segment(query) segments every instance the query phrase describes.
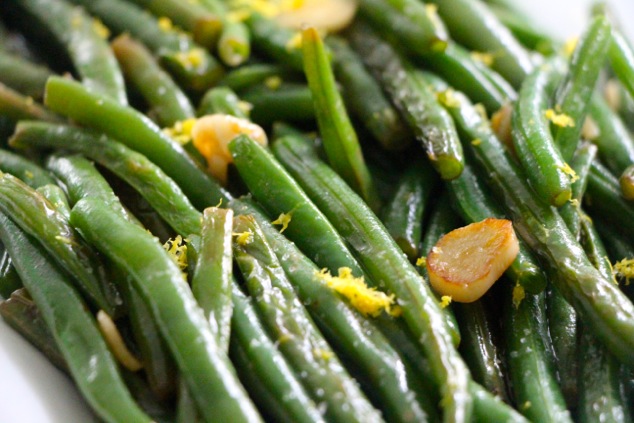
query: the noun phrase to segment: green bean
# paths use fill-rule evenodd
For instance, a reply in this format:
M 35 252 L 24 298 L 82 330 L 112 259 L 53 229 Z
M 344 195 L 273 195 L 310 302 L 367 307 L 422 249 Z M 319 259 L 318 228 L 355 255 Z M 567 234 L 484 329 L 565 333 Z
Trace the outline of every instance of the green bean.
M 254 46 L 261 52 L 267 55 L 279 63 L 298 71 L 303 71 L 303 64 L 302 51 L 299 45 L 293 42 L 295 36 L 295 32 L 287 28 L 282 27 L 273 20 L 265 17 L 256 12 L 249 15 L 245 22 L 250 30 Z
M 91 91 L 107 97 L 123 105 L 127 104 L 127 99 L 123 77 L 116 60 L 106 41 L 107 35 L 103 33 L 105 29 L 99 26 L 83 9 L 72 6 L 64 0 L 15 0 L 18 7 L 28 16 L 27 21 L 22 25 L 40 25 L 46 28 L 64 46 L 71 58 L 74 66 L 81 77 L 82 83 Z
M 4 52 L 0 52 L 0 82 L 22 94 L 40 101 L 43 97 L 45 84 L 47 79 L 53 72 L 44 66 L 33 63 L 19 56 Z
M 222 22 L 219 16 L 210 12 L 203 6 L 196 2 L 183 2 L 176 0 L 133 0 L 133 2 L 143 8 L 148 10 L 157 17 L 166 17 L 185 30 L 191 33 L 194 40 L 202 46 L 208 49 L 215 47 L 222 30 Z
M 122 0 L 70 0 L 74 3 L 82 6 L 92 14 L 98 17 L 113 31 L 118 34 L 127 32 L 142 42 L 159 57 L 160 62 L 176 80 L 180 84 L 187 90 L 196 93 L 202 93 L 218 81 L 224 73 L 222 66 L 205 50 L 191 39 L 191 36 L 171 27 L 168 22 L 159 21 L 147 12 L 135 4 Z
M 326 39 L 326 43 L 333 53 L 333 65 L 336 78 L 341 86 L 343 99 L 351 113 L 355 115 L 381 145 L 388 151 L 400 151 L 406 149 L 411 143 L 411 135 L 398 112 L 386 97 L 378 83 L 366 69 L 360 57 L 353 51 L 345 40 L 335 36 L 331 36 Z
M 37 308 L 33 300 L 24 287 L 16 290 L 9 296 L 5 297 L 5 301 L 0 302 L 0 314 L 5 322 L 29 341 L 33 345 L 45 355 L 48 360 L 59 369 L 68 373 L 68 367 L 60 350 L 57 346 L 51 332 L 46 325 L 41 314 Z
M 70 208 L 66 194 L 58 185 L 50 184 L 46 184 L 48 185 L 43 185 L 37 188 L 36 191 L 46 198 L 65 219 L 68 219 L 70 216 Z
M 473 49 L 493 54 L 494 60 L 492 67 L 508 80 L 515 88 L 519 88 L 525 77 L 531 72 L 533 65 L 529 54 L 486 6 L 479 2 L 468 0 L 438 0 L 436 3 L 438 7 L 438 13 L 447 26 L 452 37 L 460 43 Z
M 540 334 L 541 330 L 538 326 L 545 324 L 544 305 L 544 299 L 543 294 L 526 296 L 516 308 L 514 303 L 510 286 L 506 291 L 504 319 L 507 358 L 509 366 L 509 375 L 513 385 L 513 390 L 519 411 L 532 421 L 547 422 L 572 422 L 571 417 L 567 409 L 561 392 L 557 384 L 554 370 L 551 366 L 546 350 L 546 346 Z
M 455 304 L 454 309 L 460 326 L 462 338 L 460 346 L 460 351 L 471 371 L 474 381 L 481 384 L 488 391 L 505 402 L 510 404 L 510 400 L 502 365 L 502 349 L 496 345 L 495 340 L 496 335 L 491 320 L 490 314 L 487 310 L 484 301 L 481 299 L 472 303 L 466 304 Z
M 262 325 L 250 298 L 246 297 L 234 283 L 232 287 L 234 310 L 232 317 L 232 335 L 230 345 L 230 355 L 245 386 L 261 409 L 265 416 L 269 416 L 276 421 L 299 422 L 324 422 L 323 418 L 315 403 L 311 400 L 295 374 L 276 346 L 266 333 Z M 263 386 L 258 390 L 257 382 Z
M 459 213 L 467 223 L 479 222 L 489 217 L 506 218 L 505 214 L 492 198 L 490 192 L 479 179 L 477 174 L 471 166 L 467 165 L 460 177 L 449 182 L 447 186 L 452 198 Z M 521 285 L 528 293 L 537 294 L 543 291 L 547 284 L 547 280 L 541 269 L 537 260 L 524 243 L 520 240 L 520 252 L 505 273 L 512 283 Z
M 363 271 L 331 223 L 310 199 L 298 184 L 270 153 L 258 144 L 247 137 L 243 136 L 234 139 L 229 145 L 236 167 L 249 190 L 271 216 L 289 215 L 290 219 L 284 231 L 310 259 L 334 274 L 339 268 L 346 267 L 350 268 L 355 276 L 363 276 Z M 318 238 L 312 235 L 318 233 Z
M 634 95 L 634 50 L 627 40 L 616 28 L 612 33 L 612 38 L 608 53 L 610 62 L 612 69 L 622 83 L 627 89 L 631 95 Z
M 90 130 L 68 126 L 25 121 L 20 123 L 11 141 L 14 146 L 27 146 L 43 148 L 55 147 L 59 149 L 66 149 L 78 152 L 108 168 L 136 189 L 179 234 L 186 236 L 190 234 L 199 234 L 201 225 L 200 214 L 190 203 L 176 183 L 151 161 L 143 155 L 132 150 L 119 142 Z
M 234 242 L 235 259 L 245 279 L 246 286 L 257 307 L 269 334 L 275 341 L 297 374 L 313 400 L 323 402 L 325 408 L 324 415 L 328 420 L 337 421 L 382 422 L 379 412 L 372 407 L 356 383 L 350 376 L 316 327 L 303 305 L 297 298 L 281 266 L 254 219 L 248 216 L 237 216 L 234 220 L 234 230 L 238 233 L 248 233 L 250 238 L 246 243 Z
M 452 339 L 439 305 L 429 288 L 403 254 L 374 214 L 347 186 L 334 172 L 316 158 L 311 150 L 292 138 L 285 138 L 274 142 L 273 152 L 344 238 L 358 257 L 368 275 L 377 285 L 394 293 L 403 309 L 403 317 L 413 335 L 420 343 L 430 362 L 434 377 L 440 388 L 445 421 L 470 421 L 472 402 L 468 391 L 469 371 L 452 345 Z
M 194 274 L 191 285 L 193 294 L 206 316 L 220 349 L 228 352 L 232 310 L 231 295 L 232 271 L 232 235 L 233 211 L 213 207 L 205 209 L 203 216 L 200 251 L 198 251 Z
M 197 114 L 201 116 L 209 114 L 222 113 L 241 118 L 248 118 L 249 113 L 245 109 L 243 104 L 234 91 L 230 88 L 222 86 L 211 88 L 206 92 L 199 105 Z
M 323 282 L 316 280 L 315 276 L 319 269 L 297 249 L 295 245 L 278 232 L 257 207 L 247 200 L 234 200 L 229 204 L 237 213 L 250 215 L 255 219 L 278 259 L 295 291 L 328 341 L 351 370 L 371 400 L 382 409 L 386 419 L 397 421 L 415 421 L 432 420 L 436 418 L 435 402 L 426 396 L 413 398 L 412 390 L 416 388 L 416 383 L 405 378 L 411 376 L 413 369 L 407 368 L 396 351 L 396 344 L 390 345 L 388 339 L 379 330 L 409 337 L 402 325 L 391 317 L 375 319 L 365 318 Z M 418 374 L 413 379 L 418 380 Z
M 314 104 L 314 97 L 309 87 L 304 84 L 292 83 L 282 83 L 280 86 L 270 87 L 266 83 L 254 86 L 244 90 L 241 95 L 243 100 L 251 105 L 250 116 L 253 121 L 262 125 L 269 125 L 277 121 L 281 121 L 298 123 L 307 122 L 315 122 L 316 112 Z
M 235 91 L 240 91 L 263 82 L 271 77 L 283 79 L 293 74 L 288 69 L 276 64 L 260 63 L 247 64 L 230 71 L 218 82 L 218 85 L 227 87 Z
M 598 135 L 591 140 L 598 146 L 600 158 L 611 171 L 615 174 L 620 175 L 629 165 L 634 164 L 634 139 L 623 122 L 616 113 L 613 112 L 605 101 L 599 95 L 594 95 L 591 101 L 589 111 L 589 116 L 598 129 Z
M 4 214 L 0 214 L 0 237 L 9 250 L 23 282 L 38 307 L 60 350 L 78 387 L 95 412 L 106 421 L 151 422 L 150 418 L 143 413 L 134 402 L 119 373 L 117 365 L 100 333 L 94 318 L 89 312 L 78 293 L 73 289 L 66 275 L 54 265 L 48 255 L 36 241 L 21 230 Z
M 0 114 L 11 121 L 17 121 L 23 119 L 34 119 L 50 121 L 60 121 L 59 117 L 54 114 L 38 103 L 34 102 L 32 98 L 26 97 L 6 86 L 0 83 Z
M 382 220 L 389 233 L 412 263 L 420 256 L 419 248 L 422 235 L 423 214 L 428 204 L 430 196 L 436 181 L 435 176 L 428 164 L 418 160 L 408 167 L 405 171 L 396 187 L 393 198 L 386 205 L 382 213 Z
M 441 76 L 453 87 L 467 94 L 472 101 L 482 103 L 490 114 L 500 109 L 505 103 L 516 99 L 517 94 L 509 83 L 462 47 L 454 43 L 449 43 L 446 49 L 441 52 L 436 52 L 423 56 L 422 62 L 432 70 Z
M 228 359 L 219 348 L 203 313 L 183 279 L 181 271 L 158 242 L 143 229 L 127 221 L 98 199 L 83 199 L 72 208 L 71 223 L 80 229 L 84 237 L 116 265 L 130 275 L 132 283 L 138 290 L 151 311 L 171 351 L 204 420 L 209 421 L 260 421 L 258 414 L 239 383 Z
M 360 0 L 359 5 L 359 14 L 372 23 L 376 30 L 382 32 L 389 28 L 396 42 L 411 53 L 419 55 L 434 51 L 441 51 L 447 46 L 448 35 L 444 26 L 436 14 L 435 8 L 413 0 L 391 0 L 387 1 L 371 0 Z
M 379 198 L 371 176 L 365 162 L 355 130 L 348 116 L 342 99 L 336 87 L 333 71 L 322 40 L 315 28 L 307 28 L 302 31 L 302 49 L 304 61 L 304 69 L 313 98 L 319 131 L 328 160 L 333 169 L 363 198 L 374 211 L 378 211 L 380 207 Z
M 24 157 L 7 150 L 0 149 L 0 170 L 3 172 L 9 173 L 17 177 L 33 188 L 37 188 L 43 185 L 51 184 L 55 184 L 54 180 L 48 172 L 35 163 Z
M 518 13 L 513 6 L 511 8 L 496 4 L 488 4 L 488 8 L 492 11 L 501 23 L 509 29 L 517 40 L 525 47 L 530 50 L 534 50 L 546 56 L 551 56 L 557 52 L 560 48 L 559 43 L 541 29 L 536 23 L 531 21 L 524 13 Z
M 9 299 L 13 292 L 19 289 L 23 286 L 19 276 L 12 262 L 10 255 L 3 245 L 3 252 L 0 258 L 0 299 Z
M 225 17 L 223 20 L 223 30 L 217 44 L 218 54 L 222 61 L 229 66 L 236 67 L 247 61 L 251 52 L 250 33 L 246 25 L 242 22 L 230 20 Z
M 13 176 L 2 173 L 0 177 L 0 210 L 9 216 L 23 230 L 31 236 L 36 237 L 41 244 L 64 269 L 72 275 L 82 293 L 88 297 L 92 303 L 98 306 L 112 316 L 115 310 L 120 304 L 120 298 L 110 281 L 106 280 L 105 270 L 94 252 L 85 244 L 63 216 L 55 210 L 53 205 L 38 193 Z
M 555 144 L 559 148 L 562 158 L 567 161 L 571 159 L 576 149 L 589 103 L 598 79 L 599 73 L 603 67 L 611 36 L 612 27 L 605 17 L 600 16 L 595 19 L 580 39 L 572 55 L 568 72 L 564 79 L 560 84 L 555 95 L 555 108 L 569 117 L 572 121 L 571 126 L 553 126 L 553 135 Z
M 430 88 L 421 78 L 412 73 L 411 67 L 404 62 L 393 48 L 367 27 L 356 23 L 349 33 L 350 40 L 355 49 L 360 53 L 364 61 L 387 92 L 390 98 L 400 110 L 413 131 L 416 137 L 422 144 L 429 159 L 434 167 L 439 173 L 442 179 L 450 179 L 458 177 L 463 167 L 463 154 L 455 128 L 450 118 L 437 102 L 434 94 Z
M 555 64 L 551 62 L 537 68 L 528 76 L 519 93 L 519 98 L 514 107 L 512 118 L 513 144 L 520 160 L 533 187 L 543 201 L 558 207 L 566 203 L 571 197 L 571 182 L 573 175 L 568 166 L 555 146 L 549 127 L 546 115 L 548 107 L 548 96 L 554 86 L 561 77 Z
M 556 211 L 536 199 L 527 184 L 523 173 L 506 154 L 504 148 L 477 111 L 471 106 L 465 96 L 457 94 L 457 103 L 448 108 L 461 131 L 467 147 L 473 152 L 479 166 L 488 174 L 494 176 L 490 180 L 497 196 L 503 198 L 505 207 L 512 217 L 516 231 L 539 256 L 553 276 L 551 280 L 603 343 L 623 362 L 631 364 L 634 358 L 627 333 L 634 333 L 634 306 L 611 281 L 604 278 L 595 270 L 578 243 Z M 474 139 L 482 141 L 475 146 L 469 142 Z
M 631 219 L 634 218 L 634 209 L 633 205 L 622 197 L 619 182 L 606 168 L 599 163 L 594 162 L 589 172 L 586 196 L 584 197 L 585 203 L 589 210 L 596 216 L 601 216 L 609 223 L 619 228 L 619 230 L 631 236 L 634 234 L 634 225 Z
M 196 207 L 201 209 L 210 205 L 217 204 L 221 198 L 227 199 L 229 194 L 222 189 L 213 179 L 200 168 L 178 143 L 163 133 L 156 125 L 143 115 L 130 108 L 123 107 L 108 99 L 89 92 L 78 83 L 52 76 L 47 83 L 46 103 L 52 110 L 68 116 L 77 122 L 103 132 L 142 154 L 157 165 L 177 183 Z
M 112 43 L 111 46 L 128 83 L 141 93 L 150 107 L 150 113 L 161 127 L 173 126 L 177 122 L 194 117 L 194 110 L 190 101 L 183 91 L 179 88 L 168 74 L 163 71 L 147 49 L 140 43 L 134 40 L 127 35 L 118 36 Z
M 424 257 L 430 252 L 432 248 L 441 237 L 452 230 L 457 228 L 464 223 L 461 219 L 452 209 L 449 196 L 447 190 L 443 190 L 439 197 L 435 202 L 434 207 L 431 211 L 424 228 L 422 241 L 420 249 Z

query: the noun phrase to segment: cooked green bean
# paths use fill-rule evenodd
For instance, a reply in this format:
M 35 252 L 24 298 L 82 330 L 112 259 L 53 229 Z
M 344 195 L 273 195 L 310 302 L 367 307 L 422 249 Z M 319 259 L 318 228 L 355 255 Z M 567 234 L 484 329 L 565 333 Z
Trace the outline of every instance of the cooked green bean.
M 0 170 L 3 172 L 9 173 L 17 177 L 33 188 L 37 188 L 43 185 L 51 184 L 55 184 L 55 182 L 49 173 L 35 163 L 22 156 L 8 150 L 0 149 Z
M 0 82 L 22 94 L 40 101 L 43 97 L 45 84 L 47 79 L 53 72 L 44 66 L 33 63 L 19 56 L 4 52 L 0 52 Z

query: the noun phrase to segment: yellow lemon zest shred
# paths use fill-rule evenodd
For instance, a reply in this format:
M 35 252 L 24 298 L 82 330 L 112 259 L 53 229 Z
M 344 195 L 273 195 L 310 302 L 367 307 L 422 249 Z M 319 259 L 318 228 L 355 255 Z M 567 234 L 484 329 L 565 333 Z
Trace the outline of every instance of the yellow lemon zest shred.
M 613 268 L 613 274 L 617 277 L 625 280 L 625 284 L 628 285 L 630 284 L 632 278 L 634 278 L 634 258 L 626 258 L 616 263 L 612 266 Z
M 422 256 L 416 260 L 416 266 L 421 267 L 421 268 L 426 266 L 427 262 L 426 257 Z
M 185 120 L 176 122 L 173 127 L 165 128 L 164 127 L 163 132 L 181 144 L 186 144 L 192 140 L 192 129 L 196 121 L 195 117 Z
M 316 355 L 325 361 L 327 361 L 331 359 L 334 355 L 331 351 L 322 349 L 317 349 L 314 351 L 315 355 Z
M 577 45 L 579 40 L 579 37 L 572 37 L 565 41 L 563 48 L 563 53 L 566 57 L 570 57 L 573 53 L 576 48 Z
M 163 245 L 163 247 L 169 254 L 172 259 L 179 267 L 182 271 L 186 270 L 188 266 L 187 253 L 187 248 L 186 241 L 178 234 L 175 238 L 167 240 Z
M 573 169 L 566 163 L 559 168 L 571 179 L 569 180 L 573 183 L 576 182 L 579 178 L 579 177 Z
M 26 170 L 24 174 L 25 177 L 29 179 L 33 179 L 34 178 L 34 174 L 30 171 Z
M 447 307 L 451 304 L 452 300 L 452 297 L 448 295 L 445 295 L 441 297 L 440 306 L 443 309 Z
M 238 244 L 243 246 L 251 243 L 254 241 L 254 237 L 252 232 L 251 231 L 247 231 L 245 232 L 235 233 L 231 234 L 236 237 L 236 241 Z
M 290 221 L 291 223 L 292 214 L 290 213 L 281 213 L 277 219 L 271 222 L 274 225 L 282 225 L 282 228 L 280 229 L 280 233 L 282 233 L 288 228 Z
M 548 109 L 544 112 L 544 116 L 554 124 L 560 127 L 574 127 L 575 123 L 573 119 L 569 116 L 564 113 L 558 113 L 552 109 Z
M 484 64 L 485 65 L 489 67 L 493 65 L 495 61 L 495 56 L 494 54 L 489 52 L 484 52 L 474 51 L 472 52 L 471 53 L 471 57 L 475 60 Z
M 94 18 L 93 19 L 93 25 L 98 35 L 103 39 L 108 39 L 110 36 L 110 30 L 104 25 L 100 19 Z
M 456 99 L 455 95 L 455 91 L 450 88 L 445 90 L 444 90 L 437 93 L 437 98 L 440 103 L 447 107 L 456 108 L 460 106 L 460 102 Z
M 365 284 L 363 277 L 354 277 L 350 268 L 346 267 L 339 268 L 338 276 L 332 276 L 326 268 L 316 273 L 316 277 L 332 289 L 347 298 L 352 306 L 365 315 L 376 317 L 380 314 L 382 310 L 391 315 L 396 316 L 400 314 L 400 308 L 394 305 L 395 298 L 393 294 L 389 295 L 370 287 Z
M 285 47 L 287 51 L 291 51 L 302 47 L 302 32 L 298 32 L 286 43 Z
M 526 296 L 525 289 L 518 283 L 517 283 L 514 288 L 512 294 L 512 299 L 514 307 L 517 309 Z
M 158 18 L 157 22 L 160 29 L 165 32 L 168 32 L 174 29 L 174 27 L 173 23 L 170 18 L 166 17 L 167 16 L 163 16 Z
M 276 90 L 279 89 L 282 83 L 282 79 L 278 76 L 272 76 L 267 78 L 264 82 L 264 85 L 268 88 L 272 90 Z
M 482 140 L 478 138 L 477 138 L 473 140 L 472 139 L 471 144 L 474 146 L 479 146 L 482 142 Z

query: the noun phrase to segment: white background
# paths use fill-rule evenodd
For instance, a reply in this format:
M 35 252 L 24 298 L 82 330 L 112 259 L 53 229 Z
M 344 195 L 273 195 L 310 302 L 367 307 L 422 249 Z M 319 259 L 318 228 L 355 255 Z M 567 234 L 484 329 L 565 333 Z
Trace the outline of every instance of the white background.
M 53 367 L 35 350 L 0 319 L 0 423 L 63 423 L 84 422 L 93 421 L 90 413 L 71 383 L 63 374 Z M 562 40 L 581 33 L 588 19 L 589 0 L 518 0 L 518 5 L 529 13 L 548 32 Z M 634 5 L 634 0 L 611 0 L 610 3 L 617 12 L 617 16 L 627 30 L 629 39 L 634 42 Z

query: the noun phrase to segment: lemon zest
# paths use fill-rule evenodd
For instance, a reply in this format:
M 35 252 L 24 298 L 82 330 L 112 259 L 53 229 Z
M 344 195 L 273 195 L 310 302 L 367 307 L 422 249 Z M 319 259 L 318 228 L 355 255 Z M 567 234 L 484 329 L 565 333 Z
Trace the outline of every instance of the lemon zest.
M 163 16 L 158 18 L 157 22 L 159 27 L 162 31 L 167 32 L 172 31 L 174 28 L 173 21 L 172 23 L 171 19 L 165 16 Z
M 178 52 L 175 57 L 178 62 L 184 67 L 188 69 L 194 69 L 199 67 L 203 64 L 204 58 L 204 50 L 196 47 L 184 52 Z
M 441 297 L 440 306 L 443 309 L 447 307 L 451 304 L 452 300 L 452 297 L 448 295 L 444 295 Z
M 579 177 L 575 171 L 566 163 L 565 163 L 561 166 L 559 166 L 559 170 L 560 168 L 570 179 L 571 183 L 572 183 L 576 182 L 579 178 Z
M 421 268 L 426 267 L 427 262 L 426 257 L 422 256 L 416 260 L 416 266 L 421 267 Z
M 575 36 L 570 38 L 565 41 L 563 48 L 563 52 L 564 56 L 568 57 L 572 56 L 573 53 L 576 48 L 577 45 L 579 40 L 579 37 Z
M 302 47 L 302 33 L 298 32 L 292 36 L 286 44 L 284 48 L 288 51 L 299 49 Z
M 188 266 L 187 253 L 187 247 L 186 242 L 179 234 L 175 238 L 169 239 L 163 244 L 163 248 L 168 252 L 172 260 L 178 265 L 180 270 L 182 271 L 186 270 Z
M 437 98 L 439 102 L 443 105 L 447 107 L 454 108 L 459 108 L 460 104 L 459 100 L 455 96 L 455 91 L 450 88 L 445 90 L 444 90 L 437 93 Z
M 29 179 L 33 179 L 34 178 L 34 174 L 30 171 L 26 170 L 24 173 L 24 176 Z
M 316 355 L 325 361 L 327 361 L 334 357 L 334 355 L 331 351 L 323 349 L 317 349 L 314 351 L 315 355 Z
M 192 131 L 193 127 L 196 122 L 196 118 L 191 118 L 181 121 L 177 121 L 172 127 L 164 128 L 163 132 L 167 135 L 181 144 L 186 144 L 192 140 Z
M 236 237 L 236 241 L 239 245 L 244 246 L 249 244 L 253 242 L 254 241 L 254 237 L 253 233 L 249 230 L 248 231 L 242 232 L 235 232 L 231 234 Z
M 526 296 L 525 290 L 523 286 L 518 283 L 517 283 L 513 289 L 512 296 L 512 298 L 513 306 L 517 309 Z
M 575 123 L 573 119 L 569 116 L 563 113 L 558 113 L 552 109 L 548 109 L 544 112 L 544 116 L 549 120 L 555 125 L 561 127 L 574 127 Z
M 494 64 L 495 60 L 495 56 L 493 53 L 487 52 L 482 52 L 474 51 L 472 52 L 471 53 L 471 57 L 475 60 L 482 63 L 488 67 L 492 66 Z
M 479 146 L 482 142 L 482 140 L 478 138 L 477 138 L 473 140 L 472 139 L 471 144 L 474 146 Z
M 626 258 L 617 262 L 612 266 L 614 276 L 621 279 L 625 279 L 625 285 L 629 285 L 633 277 L 634 279 L 634 258 Z
M 346 267 L 341 267 L 337 276 L 332 276 L 327 269 L 323 269 L 315 274 L 316 278 L 322 281 L 329 287 L 345 297 L 349 300 L 351 305 L 364 315 L 369 315 L 373 317 L 377 317 L 383 309 L 387 313 L 393 316 L 398 316 L 401 312 L 400 307 L 394 305 L 395 298 L 394 294 L 388 295 L 366 285 L 363 277 L 354 277 L 350 268 Z
M 103 23 L 100 19 L 94 18 L 93 19 L 93 26 L 97 34 L 103 39 L 108 39 L 110 36 L 110 31 Z
M 271 222 L 274 225 L 282 225 L 282 228 L 280 229 L 280 233 L 282 233 L 288 228 L 290 221 L 291 223 L 292 214 L 290 213 L 281 213 L 277 219 Z
M 267 78 L 264 82 L 264 85 L 268 88 L 272 90 L 276 90 L 279 89 L 282 83 L 282 79 L 278 76 L 272 76 Z

